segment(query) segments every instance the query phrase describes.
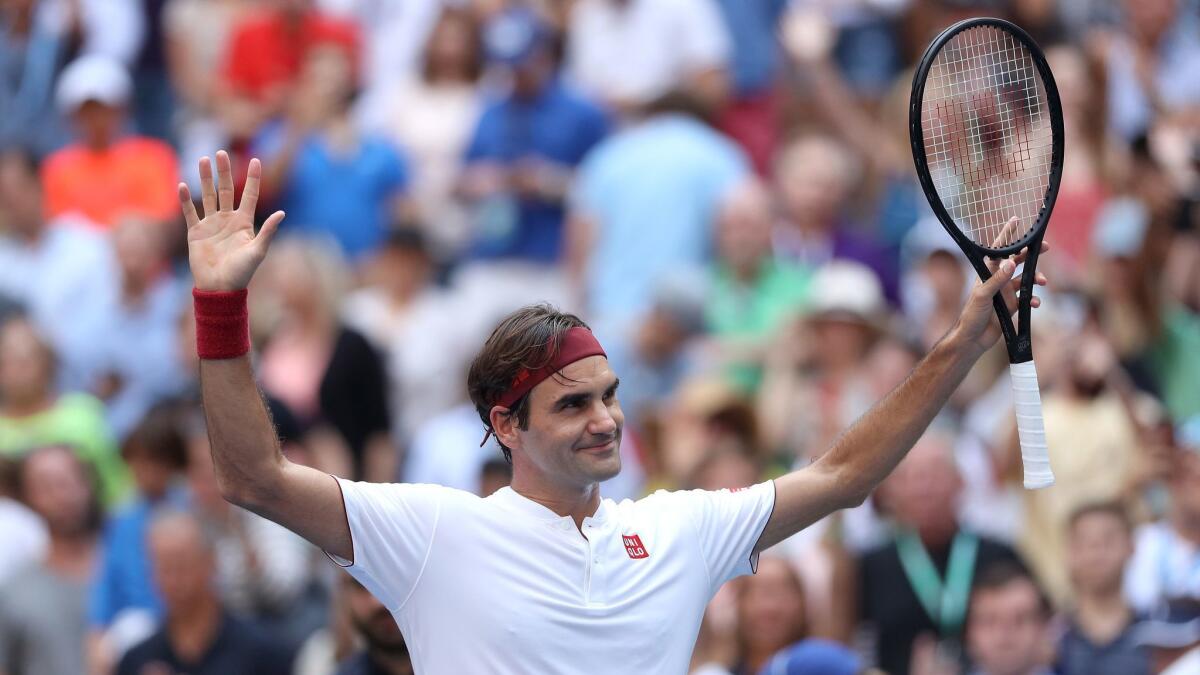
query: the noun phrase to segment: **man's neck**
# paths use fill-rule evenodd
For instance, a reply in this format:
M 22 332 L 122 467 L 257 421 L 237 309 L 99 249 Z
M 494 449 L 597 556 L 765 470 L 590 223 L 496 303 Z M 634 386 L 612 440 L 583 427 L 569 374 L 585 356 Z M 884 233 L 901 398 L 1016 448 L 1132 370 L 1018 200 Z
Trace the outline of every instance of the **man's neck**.
M 55 535 L 51 537 L 45 561 L 46 567 L 59 575 L 78 582 L 84 582 L 88 580 L 93 570 L 93 564 L 95 548 L 95 537 L 89 534 L 84 535 L 68 536 Z
M 1111 588 L 1093 593 L 1080 593 L 1077 598 L 1075 620 L 1080 629 L 1088 639 L 1097 644 L 1105 644 L 1111 642 L 1128 624 L 1132 616 L 1132 612 L 1122 596 L 1119 582 Z
M 531 483 L 520 479 L 524 472 L 515 472 L 510 487 L 518 494 L 544 506 L 560 516 L 570 516 L 582 532 L 582 519 L 594 515 L 599 507 L 600 499 L 599 485 L 595 483 L 579 489 L 551 487 Z
M 221 622 L 221 610 L 215 598 L 207 596 L 193 603 L 189 603 L 185 606 L 173 608 L 166 621 L 166 632 L 173 649 L 187 662 L 197 662 L 214 644 Z

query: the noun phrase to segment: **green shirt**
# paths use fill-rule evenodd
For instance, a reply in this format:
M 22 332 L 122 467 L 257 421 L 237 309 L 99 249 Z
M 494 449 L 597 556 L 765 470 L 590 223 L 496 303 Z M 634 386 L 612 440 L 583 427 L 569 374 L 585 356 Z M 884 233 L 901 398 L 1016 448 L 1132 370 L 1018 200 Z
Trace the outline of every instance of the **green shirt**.
M 97 473 L 102 501 L 105 505 L 110 506 L 122 500 L 127 494 L 131 483 L 128 471 L 118 452 L 116 443 L 105 419 L 103 402 L 87 394 L 75 393 L 61 396 L 51 408 L 39 413 L 20 418 L 0 416 L 0 456 L 17 459 L 36 447 L 60 444 L 67 445 L 75 449 L 81 458 L 90 463 Z
M 1168 310 L 1164 319 L 1163 334 L 1149 352 L 1149 360 L 1159 385 L 1161 395 L 1173 419 L 1183 420 L 1200 414 L 1200 317 L 1181 307 L 1176 307 Z
M 753 282 L 746 284 L 735 278 L 730 269 L 722 264 L 715 270 L 711 297 L 706 310 L 706 316 L 711 332 L 719 338 L 726 338 L 767 340 L 777 331 L 784 321 L 801 313 L 808 303 L 811 290 L 812 272 L 806 267 L 768 258 L 761 266 Z M 728 375 L 734 384 L 749 392 L 756 389 L 761 379 L 761 364 L 738 364 L 731 367 Z

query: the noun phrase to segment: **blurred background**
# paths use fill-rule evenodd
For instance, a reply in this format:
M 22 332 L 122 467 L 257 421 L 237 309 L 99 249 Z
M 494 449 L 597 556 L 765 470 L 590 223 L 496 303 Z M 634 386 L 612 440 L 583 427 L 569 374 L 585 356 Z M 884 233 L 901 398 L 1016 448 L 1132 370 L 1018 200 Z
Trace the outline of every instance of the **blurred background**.
M 758 574 L 726 584 L 710 607 L 695 650 L 695 673 L 1087 674 L 1200 673 L 1200 273 L 1200 2 L 1186 0 L 0 0 L 0 674 L 410 673 L 404 642 L 384 609 L 307 542 L 218 496 L 199 402 L 185 235 L 175 190 L 182 179 L 199 195 L 197 159 L 229 148 L 240 185 L 252 155 L 264 161 L 262 218 L 278 207 L 289 214 L 250 291 L 255 368 L 289 459 L 367 481 L 432 482 L 486 494 L 508 483 L 509 469 L 466 398 L 465 368 L 498 318 L 539 300 L 582 315 L 596 331 L 622 381 L 624 472 L 602 488 L 608 498 L 637 498 L 655 489 L 738 488 L 809 464 L 910 369 L 952 325 L 975 276 L 929 211 L 913 170 L 906 125 L 913 65 L 935 33 L 958 19 L 986 14 L 1015 20 L 1045 48 L 1065 110 L 1066 163 L 1040 269 L 1051 279 L 1032 327 L 1056 486 L 1024 492 L 1004 348 L 983 358 L 909 457 L 865 504 L 830 517 L 763 555 Z

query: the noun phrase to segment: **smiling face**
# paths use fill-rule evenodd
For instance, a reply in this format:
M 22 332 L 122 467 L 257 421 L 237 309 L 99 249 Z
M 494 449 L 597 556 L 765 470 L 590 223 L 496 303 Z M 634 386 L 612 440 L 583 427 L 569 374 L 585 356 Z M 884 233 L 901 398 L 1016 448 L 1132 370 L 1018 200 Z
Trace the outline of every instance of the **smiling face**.
M 503 413 L 505 409 L 497 406 L 492 413 L 492 422 L 500 441 L 513 450 L 514 475 L 520 474 L 526 484 L 542 485 L 554 491 L 583 489 L 618 475 L 621 467 L 619 449 L 624 419 L 617 397 L 618 379 L 604 356 L 591 356 L 567 365 L 557 374 L 539 383 L 530 392 L 528 428 L 521 429 L 514 418 Z

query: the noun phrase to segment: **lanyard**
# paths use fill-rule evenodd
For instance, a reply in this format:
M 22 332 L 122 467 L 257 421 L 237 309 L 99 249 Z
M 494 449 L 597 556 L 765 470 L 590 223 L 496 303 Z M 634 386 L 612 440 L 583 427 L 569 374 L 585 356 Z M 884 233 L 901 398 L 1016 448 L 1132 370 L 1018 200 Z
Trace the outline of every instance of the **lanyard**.
M 944 584 L 924 545 L 912 531 L 904 531 L 897 535 L 896 541 L 901 564 L 911 588 L 925 610 L 944 636 L 957 635 L 960 631 L 965 618 L 979 541 L 975 535 L 960 531 L 953 540 Z

